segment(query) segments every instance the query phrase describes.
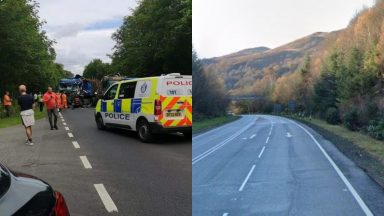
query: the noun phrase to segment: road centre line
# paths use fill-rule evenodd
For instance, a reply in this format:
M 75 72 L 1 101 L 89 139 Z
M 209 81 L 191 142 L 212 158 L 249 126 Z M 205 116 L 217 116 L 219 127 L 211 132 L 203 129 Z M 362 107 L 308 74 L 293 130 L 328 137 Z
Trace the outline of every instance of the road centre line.
M 68 135 L 71 139 L 72 138 L 75 136 L 71 133 L 68 133 Z
M 329 162 L 337 173 L 341 179 L 347 187 L 357 202 L 365 214 L 365 215 L 369 216 L 373 216 L 373 214 L 357 192 L 339 168 L 332 159 L 323 148 L 313 135 L 305 128 L 299 124 L 289 119 L 287 120 L 293 123 L 299 127 L 305 132 L 309 135 Z
M 230 214 L 228 213 L 223 213 L 223 215 L 221 216 L 228 216 Z
M 212 147 L 206 151 L 192 159 L 192 165 L 193 165 L 211 154 L 219 149 L 232 140 L 240 135 L 245 131 L 255 124 L 256 119 L 254 122 L 252 122 L 245 127 L 241 130 L 231 136 L 225 140 L 218 144 Z
M 86 156 L 80 156 L 80 158 L 83 164 L 85 169 L 91 169 L 92 167 L 89 161 Z
M 268 143 L 270 138 L 269 136 L 268 136 L 265 143 Z
M 244 180 L 238 191 L 243 191 L 244 188 L 249 179 L 255 168 L 255 165 L 253 165 L 248 174 Z
M 264 145 L 261 151 L 258 156 L 259 159 L 262 155 L 265 149 L 265 147 Z
M 68 124 L 64 122 L 62 124 L 65 126 Z
M 65 127 L 65 130 L 69 131 L 69 127 Z
M 64 122 L 65 121 L 62 117 L 61 121 Z
M 256 135 L 257 134 L 253 134 L 250 138 L 251 139 L 253 139 Z
M 118 210 L 115 204 L 105 188 L 103 184 L 94 184 L 94 186 L 106 209 L 109 213 L 114 212 L 118 212 Z
M 72 143 L 74 147 L 74 148 L 79 149 L 80 147 L 80 146 L 77 141 L 72 141 Z

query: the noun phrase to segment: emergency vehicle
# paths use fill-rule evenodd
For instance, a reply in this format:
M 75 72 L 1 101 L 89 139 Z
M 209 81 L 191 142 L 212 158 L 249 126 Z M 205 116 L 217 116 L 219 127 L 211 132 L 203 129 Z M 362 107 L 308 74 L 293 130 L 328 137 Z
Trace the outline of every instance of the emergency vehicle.
M 120 81 L 111 85 L 107 90 L 103 96 L 97 103 L 95 110 L 95 118 L 98 129 L 104 129 L 107 127 L 117 127 L 132 130 L 137 132 L 140 139 L 145 142 L 153 141 L 153 134 L 180 132 L 190 139 L 192 132 L 192 76 L 181 75 L 176 73 L 156 77 L 140 78 Z

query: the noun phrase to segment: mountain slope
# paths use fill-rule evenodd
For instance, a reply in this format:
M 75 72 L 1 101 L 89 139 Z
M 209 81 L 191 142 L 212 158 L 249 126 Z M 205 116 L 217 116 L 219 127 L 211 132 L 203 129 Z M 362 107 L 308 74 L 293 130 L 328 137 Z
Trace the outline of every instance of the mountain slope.
M 248 95 L 258 93 L 253 91 L 250 91 L 255 82 L 262 79 L 267 71 L 272 71 L 277 78 L 291 73 L 296 70 L 306 55 L 310 56 L 319 50 L 325 44 L 326 40 L 332 33 L 318 32 L 299 39 L 287 44 L 274 49 L 269 49 L 264 47 L 260 47 L 243 50 L 238 52 L 220 57 L 204 59 L 202 61 L 206 70 L 213 73 L 223 81 L 227 90 L 228 90 L 231 95 Z

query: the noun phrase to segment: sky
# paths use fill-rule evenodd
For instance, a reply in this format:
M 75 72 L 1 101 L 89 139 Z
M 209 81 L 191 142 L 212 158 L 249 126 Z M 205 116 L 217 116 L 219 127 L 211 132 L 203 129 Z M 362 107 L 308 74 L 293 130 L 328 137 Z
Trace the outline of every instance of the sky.
M 123 24 L 123 17 L 131 14 L 131 8 L 135 8 L 137 4 L 137 0 L 37 0 L 40 5 L 39 12 L 39 17 L 47 22 L 43 28 L 47 33 L 49 37 L 57 42 L 54 46 L 57 54 L 56 62 L 63 64 L 65 69 L 77 74 L 82 74 L 84 68 L 93 58 L 98 58 L 106 62 L 112 61 L 106 54 L 112 54 L 112 49 L 115 43 L 111 38 L 112 34 Z
M 200 58 L 207 58 L 220 56 L 248 48 L 263 46 L 274 48 L 315 32 L 328 32 L 341 29 L 346 27 L 351 19 L 364 7 L 369 7 L 374 4 L 375 0 L 263 0 L 193 0 L 193 40 L 193 46 Z

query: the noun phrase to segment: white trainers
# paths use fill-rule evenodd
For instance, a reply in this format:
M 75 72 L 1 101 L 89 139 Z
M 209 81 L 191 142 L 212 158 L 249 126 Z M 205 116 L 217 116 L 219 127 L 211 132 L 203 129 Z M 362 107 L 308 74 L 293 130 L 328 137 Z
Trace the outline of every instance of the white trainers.
M 33 146 L 35 144 L 27 139 L 25 144 L 31 146 Z

